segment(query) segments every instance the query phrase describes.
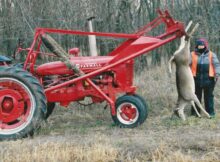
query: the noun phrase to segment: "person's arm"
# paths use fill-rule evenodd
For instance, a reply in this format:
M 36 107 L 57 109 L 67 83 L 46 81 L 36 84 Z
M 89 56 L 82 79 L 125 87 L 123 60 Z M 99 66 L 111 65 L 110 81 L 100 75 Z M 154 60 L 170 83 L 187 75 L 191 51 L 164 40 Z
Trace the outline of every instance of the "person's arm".
M 212 56 L 212 62 L 215 70 L 215 74 L 216 82 L 217 80 L 220 75 L 220 64 L 217 56 L 214 52 Z

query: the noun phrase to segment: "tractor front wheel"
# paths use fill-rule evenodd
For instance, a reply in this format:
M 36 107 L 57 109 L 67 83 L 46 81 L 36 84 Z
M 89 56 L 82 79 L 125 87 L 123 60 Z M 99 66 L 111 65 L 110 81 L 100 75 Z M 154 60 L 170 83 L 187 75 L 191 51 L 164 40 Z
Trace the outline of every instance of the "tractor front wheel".
M 132 128 L 136 127 L 141 124 L 146 120 L 147 116 L 147 108 L 146 103 L 139 98 L 140 97 L 128 95 L 123 95 L 125 96 L 119 97 L 116 101 L 115 107 L 116 109 L 116 115 L 112 117 L 115 124 L 121 127 L 128 128 Z
M 43 119 L 46 112 L 46 98 L 42 87 L 36 78 L 34 77 L 28 72 L 16 67 L 10 67 L 4 68 L 0 71 L 0 140 L 16 139 L 25 137 L 33 134 L 34 130 L 40 127 L 40 124 Z

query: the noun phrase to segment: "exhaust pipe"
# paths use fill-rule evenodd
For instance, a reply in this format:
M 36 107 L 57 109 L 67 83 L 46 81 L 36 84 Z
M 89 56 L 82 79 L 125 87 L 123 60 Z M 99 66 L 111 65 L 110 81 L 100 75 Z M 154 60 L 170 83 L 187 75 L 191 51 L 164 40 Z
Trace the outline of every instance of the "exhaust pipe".
M 89 42 L 90 56 L 97 56 L 98 55 L 97 52 L 96 40 L 96 36 L 94 35 L 89 35 L 88 38 Z M 95 17 L 91 17 L 87 19 L 88 23 L 89 32 L 93 32 L 93 28 L 92 21 Z

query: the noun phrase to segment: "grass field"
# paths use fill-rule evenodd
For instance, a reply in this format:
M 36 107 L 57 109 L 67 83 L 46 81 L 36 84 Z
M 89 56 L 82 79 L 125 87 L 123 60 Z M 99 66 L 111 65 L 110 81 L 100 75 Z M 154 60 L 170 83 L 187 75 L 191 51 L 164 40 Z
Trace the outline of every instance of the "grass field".
M 75 103 L 71 104 L 68 109 L 57 106 L 54 112 L 38 132 L 32 137 L 15 141 L 6 141 L 0 142 L 0 162 L 9 161 L 19 161 L 23 162 L 38 161 L 52 161 L 56 162 L 65 161 L 63 162 L 72 161 L 99 162 L 114 161 L 118 162 L 123 161 L 129 162 L 130 161 L 179 162 L 215 162 L 220 161 L 220 104 L 219 100 L 220 96 L 220 87 L 218 82 L 215 89 L 215 104 L 217 115 L 215 119 L 208 119 L 203 116 L 201 119 L 189 116 L 189 105 L 186 109 L 187 120 L 184 123 L 177 118 L 171 118 L 172 110 L 175 105 L 177 97 L 174 74 L 169 78 L 166 66 L 162 65 L 161 67 L 152 68 L 152 70 L 145 71 L 136 75 L 135 84 L 139 87 L 137 92 L 147 100 L 149 108 L 149 115 L 145 123 L 137 128 L 133 129 L 123 129 L 115 126 L 112 121 L 109 109 L 104 109 L 105 103 L 94 105 L 87 107 L 82 107 Z

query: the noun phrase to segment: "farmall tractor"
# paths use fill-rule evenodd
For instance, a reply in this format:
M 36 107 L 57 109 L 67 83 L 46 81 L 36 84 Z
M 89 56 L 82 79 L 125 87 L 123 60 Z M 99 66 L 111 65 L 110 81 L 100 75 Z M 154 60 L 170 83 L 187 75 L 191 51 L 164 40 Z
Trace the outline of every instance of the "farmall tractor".
M 85 97 L 90 97 L 93 103 L 98 103 L 106 101 L 109 105 L 113 121 L 120 127 L 133 128 L 143 123 L 146 119 L 148 114 L 146 101 L 135 92 L 137 88 L 133 85 L 134 61 L 135 58 L 185 35 L 184 27 L 182 23 L 174 20 L 167 11 L 163 12 L 158 9 L 158 17 L 148 24 L 133 34 L 113 33 L 90 32 L 45 28 L 36 28 L 33 42 L 29 48 L 18 48 L 18 52 L 23 51 L 27 53 L 25 63 L 18 65 L 14 65 L 10 63 L 11 60 L 5 57 L 0 57 L 0 140 L 22 138 L 33 134 L 40 126 L 43 120 L 47 119 L 52 112 L 56 102 L 63 106 L 67 106 L 72 102 L 84 100 Z M 88 57 L 78 56 L 78 48 L 71 49 L 68 54 L 49 34 L 78 35 L 84 36 L 93 35 L 103 37 L 107 37 L 122 38 L 126 39 L 122 44 L 105 56 L 92 56 Z M 36 61 L 40 55 L 48 55 L 58 56 L 61 60 L 37 65 Z M 164 32 L 155 36 L 150 36 L 149 32 L 160 24 L 164 24 Z M 52 53 L 42 52 L 41 47 L 43 43 Z

